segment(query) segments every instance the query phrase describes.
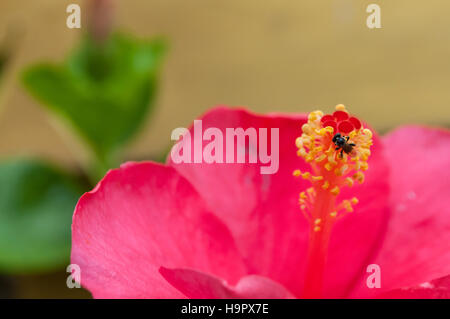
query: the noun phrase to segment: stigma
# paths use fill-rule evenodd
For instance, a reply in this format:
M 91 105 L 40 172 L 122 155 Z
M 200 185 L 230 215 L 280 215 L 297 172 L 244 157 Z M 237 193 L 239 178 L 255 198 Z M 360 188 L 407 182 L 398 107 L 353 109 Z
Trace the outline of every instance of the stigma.
M 356 183 L 364 183 L 364 171 L 368 170 L 368 159 L 370 155 L 370 148 L 373 142 L 371 129 L 365 128 L 359 119 L 349 114 L 344 105 L 338 104 L 333 114 L 325 114 L 321 111 L 311 112 L 308 116 L 308 121 L 302 127 L 302 134 L 295 141 L 298 150 L 297 155 L 305 160 L 310 166 L 310 171 L 303 172 L 299 170 L 293 171 L 294 176 L 305 179 L 311 182 L 311 187 L 299 194 L 299 205 L 306 218 L 312 222 L 313 231 L 321 231 L 324 219 L 337 219 L 353 211 L 353 206 L 359 202 L 357 198 L 344 199 L 338 202 L 333 198 L 338 196 L 343 187 L 351 187 Z M 313 209 L 319 193 L 328 193 L 333 205 L 328 206 L 330 211 L 325 212 L 321 210 Z

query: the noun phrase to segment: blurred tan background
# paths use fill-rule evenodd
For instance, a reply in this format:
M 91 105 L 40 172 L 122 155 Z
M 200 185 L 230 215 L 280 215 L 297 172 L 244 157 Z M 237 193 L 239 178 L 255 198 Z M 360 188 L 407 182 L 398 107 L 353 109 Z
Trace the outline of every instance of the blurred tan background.
M 281 111 L 292 112 L 308 111 L 319 107 L 326 111 L 338 103 L 343 103 L 382 132 L 406 122 L 448 126 L 450 117 L 450 21 L 448 17 L 450 6 L 446 1 L 384 1 L 338 0 L 316 1 L 284 0 L 128 0 L 116 2 L 116 25 L 144 37 L 164 34 L 170 42 L 170 51 L 163 69 L 160 90 L 155 115 L 129 149 L 129 158 L 144 159 L 148 154 L 162 152 L 170 142 L 170 131 L 176 127 L 188 125 L 195 117 L 216 104 L 243 105 L 257 112 Z M 0 118 L 0 155 L 36 154 L 72 165 L 78 155 L 52 125 L 43 109 L 23 90 L 17 80 L 17 72 L 26 65 L 44 59 L 61 60 L 78 39 L 79 31 L 66 28 L 66 6 L 71 3 L 80 3 L 83 9 L 84 2 L 72 0 L 0 0 L 0 35 L 10 26 L 18 27 L 22 33 L 15 59 L 7 79 L 8 89 Z M 366 25 L 366 8 L 369 3 L 378 3 L 381 7 L 382 29 L 368 29 Z

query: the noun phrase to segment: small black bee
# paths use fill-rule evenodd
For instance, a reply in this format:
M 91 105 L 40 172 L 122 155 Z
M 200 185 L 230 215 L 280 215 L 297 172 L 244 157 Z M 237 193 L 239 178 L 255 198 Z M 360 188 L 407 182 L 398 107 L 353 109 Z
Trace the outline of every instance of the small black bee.
M 336 133 L 332 139 L 333 142 L 336 146 L 335 150 L 341 150 L 340 153 L 341 159 L 343 156 L 343 152 L 347 153 L 345 154 L 350 154 L 352 151 L 354 146 L 357 146 L 353 143 L 348 143 L 349 137 L 350 136 L 343 136 L 339 133 Z

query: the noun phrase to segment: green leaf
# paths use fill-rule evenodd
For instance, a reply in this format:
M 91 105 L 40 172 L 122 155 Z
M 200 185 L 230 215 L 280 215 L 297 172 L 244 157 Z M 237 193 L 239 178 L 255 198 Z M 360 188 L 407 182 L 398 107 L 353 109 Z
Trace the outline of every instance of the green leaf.
M 0 271 L 12 273 L 27 273 L 51 270 L 69 263 L 71 239 L 71 223 L 73 211 L 77 201 L 82 192 L 82 187 L 74 178 L 43 162 L 30 160 L 9 160 L 0 162 Z
M 99 46 L 86 36 L 76 51 L 62 65 L 44 64 L 33 65 L 24 72 L 23 81 L 26 87 L 33 95 L 52 111 L 65 118 L 93 149 L 101 165 L 108 167 L 118 150 L 134 136 L 142 124 L 155 96 L 158 70 L 163 55 L 165 51 L 165 45 L 161 40 L 145 41 L 140 41 L 124 35 L 114 35 L 104 45 Z

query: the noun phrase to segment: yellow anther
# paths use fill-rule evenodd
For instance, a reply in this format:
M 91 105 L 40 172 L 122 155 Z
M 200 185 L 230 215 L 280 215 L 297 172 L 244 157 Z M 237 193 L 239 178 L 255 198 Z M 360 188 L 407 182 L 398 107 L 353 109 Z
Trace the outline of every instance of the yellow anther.
M 358 176 L 358 181 L 359 183 L 363 183 L 365 179 L 365 175 L 362 173 L 361 172 Z
M 359 200 L 355 197 L 354 196 L 351 200 L 352 204 L 356 205 L 357 203 L 358 205 Z
M 346 109 L 345 105 L 341 104 L 337 104 L 339 105 L 336 105 L 335 109 L 338 111 L 346 111 Z
M 301 192 L 299 195 L 301 199 L 307 199 L 307 196 L 305 192 Z
M 346 180 L 347 185 L 350 187 L 352 187 L 354 183 L 353 179 L 349 177 L 347 177 Z
M 313 187 L 309 187 L 306 191 L 310 196 L 315 196 L 316 193 L 314 188 Z
M 297 169 L 298 170 L 294 170 L 293 172 L 293 176 L 297 177 L 301 175 L 301 171 Z
M 339 194 L 340 190 L 338 186 L 336 186 L 330 190 L 331 193 L 336 196 Z
M 297 151 L 297 155 L 303 157 L 305 157 L 307 154 L 305 150 L 306 149 L 301 148 Z
M 306 205 L 302 205 L 300 206 L 301 210 L 305 210 L 306 209 Z
M 352 212 L 353 210 L 353 208 L 350 202 L 351 201 L 346 200 L 345 199 L 342 203 L 347 212 Z
M 306 162 L 310 162 L 314 160 L 314 156 L 312 154 L 308 154 L 308 156 L 307 154 L 305 158 L 304 158 Z
M 311 179 L 314 181 L 318 181 L 323 180 L 323 176 L 311 176 Z
M 370 129 L 365 128 L 364 130 L 363 128 L 363 132 L 366 136 L 367 135 L 368 138 L 372 138 L 373 135 Z
M 321 229 L 321 227 L 319 226 L 315 226 L 314 229 L 315 232 L 319 232 Z
M 308 120 L 309 122 L 313 122 L 317 119 L 317 115 L 316 112 L 310 112 L 308 116 Z
M 295 142 L 295 143 L 297 147 L 298 148 L 302 148 L 303 146 L 303 141 L 301 137 L 298 137 Z
M 316 163 L 317 162 L 320 162 L 324 160 L 327 156 L 325 154 L 321 154 L 321 155 L 315 158 Z
M 312 131 L 312 129 L 310 125 L 308 124 L 303 124 L 302 129 L 303 133 L 308 134 L 310 134 Z
M 309 172 L 304 172 L 306 173 L 301 174 L 302 178 L 305 179 L 309 179 L 311 175 Z
M 369 157 L 371 153 L 370 149 L 362 149 L 361 152 L 362 156 L 369 158 L 367 157 Z M 366 158 L 365 160 L 367 160 Z
M 334 128 L 330 126 L 326 126 L 328 127 L 325 127 L 325 130 L 330 133 L 333 133 L 334 132 Z
M 337 212 L 335 211 L 333 212 L 331 212 L 330 215 L 332 217 L 336 217 L 337 216 Z
M 323 189 L 327 189 L 330 185 L 329 181 L 325 181 L 322 186 Z
M 359 183 L 363 183 L 364 179 L 364 174 L 362 172 L 359 172 L 355 173 L 352 177 L 353 179 L 358 181 Z
M 321 223 L 321 218 L 318 218 L 314 220 L 314 222 L 317 226 L 318 225 Z
M 326 163 L 324 167 L 325 167 L 326 170 L 331 171 L 332 169 L 332 164 L 328 162 L 329 163 Z
M 321 111 L 315 111 L 308 114 L 308 121 L 314 122 L 314 121 L 318 119 L 318 118 L 323 116 L 323 112 Z
M 360 166 L 363 171 L 366 171 L 368 168 L 368 163 L 366 162 L 360 162 Z

